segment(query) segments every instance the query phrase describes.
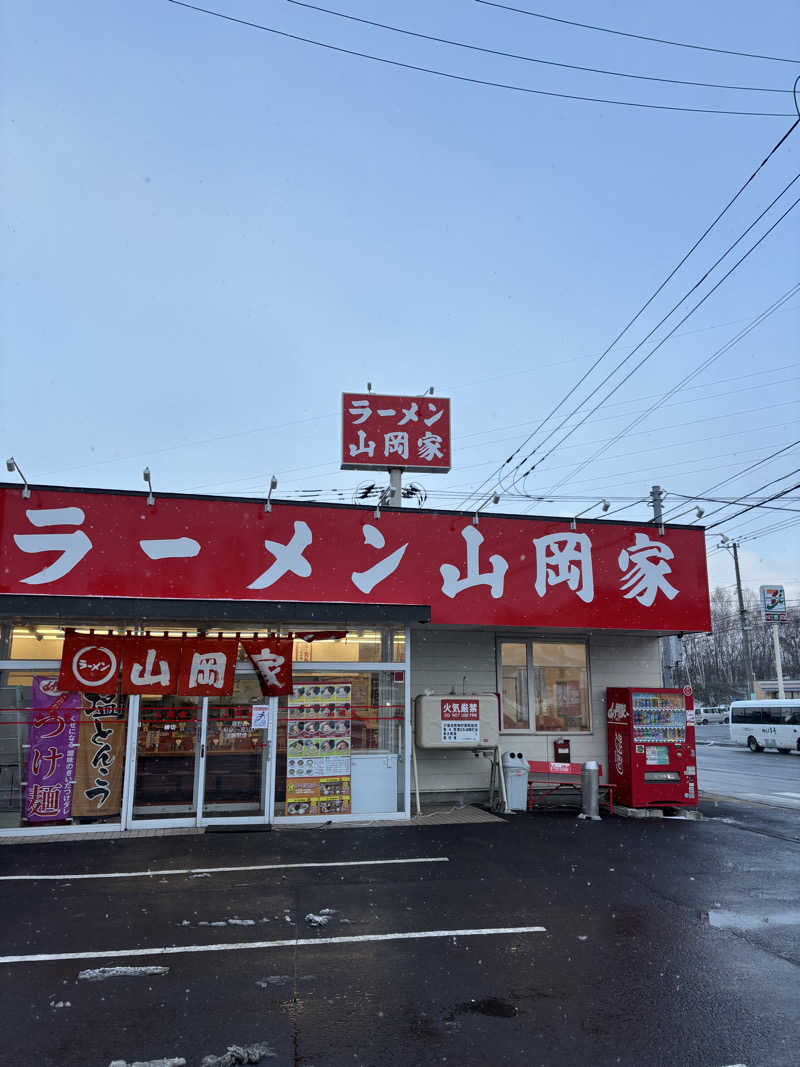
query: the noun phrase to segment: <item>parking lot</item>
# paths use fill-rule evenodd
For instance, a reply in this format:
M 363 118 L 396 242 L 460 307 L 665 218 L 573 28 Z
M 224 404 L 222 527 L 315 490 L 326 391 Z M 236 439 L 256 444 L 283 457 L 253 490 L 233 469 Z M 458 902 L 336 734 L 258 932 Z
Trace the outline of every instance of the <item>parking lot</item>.
M 586 1064 L 786 1065 L 796 1062 L 785 1020 L 795 1017 L 794 981 L 800 956 L 796 933 L 796 857 L 776 835 L 735 826 L 710 805 L 708 821 L 602 819 L 601 823 L 578 822 L 570 811 L 523 815 L 488 824 L 206 835 L 5 847 L 0 889 L 3 956 L 0 962 L 5 1061 L 69 1067 L 181 1057 L 194 1066 L 236 1044 L 282 1064 L 310 1065 L 431 1063 Z M 753 924 L 761 899 L 767 921 Z

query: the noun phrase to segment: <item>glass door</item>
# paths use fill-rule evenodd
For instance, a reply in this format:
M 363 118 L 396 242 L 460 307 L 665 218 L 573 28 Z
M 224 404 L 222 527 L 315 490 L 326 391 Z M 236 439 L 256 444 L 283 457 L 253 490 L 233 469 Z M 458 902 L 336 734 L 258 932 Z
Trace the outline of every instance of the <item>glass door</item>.
M 132 821 L 177 819 L 183 822 L 196 819 L 198 808 L 198 788 L 201 759 L 201 746 L 203 698 L 167 696 L 141 696 L 139 700 L 131 815 Z
M 202 747 L 202 798 L 201 821 L 250 822 L 268 822 L 272 805 L 271 741 L 274 737 L 274 728 L 253 726 L 253 706 L 269 705 L 267 699 L 262 697 L 259 683 L 255 676 L 242 675 L 236 678 L 233 694 L 227 697 L 209 697 L 207 703 L 205 738 Z M 274 716 L 267 712 L 268 724 Z

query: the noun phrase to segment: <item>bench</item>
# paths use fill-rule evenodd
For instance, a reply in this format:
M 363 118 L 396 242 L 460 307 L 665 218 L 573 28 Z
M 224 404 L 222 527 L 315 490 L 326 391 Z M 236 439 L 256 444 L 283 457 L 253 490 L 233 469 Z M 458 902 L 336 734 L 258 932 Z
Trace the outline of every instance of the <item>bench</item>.
M 528 772 L 527 810 L 533 810 L 533 805 L 539 801 L 563 788 L 581 791 L 581 778 L 583 763 L 557 763 L 545 761 L 528 761 Z M 599 789 L 601 796 L 605 790 L 609 814 L 613 814 L 613 786 L 600 782 Z M 598 763 L 598 778 L 602 776 L 603 768 Z

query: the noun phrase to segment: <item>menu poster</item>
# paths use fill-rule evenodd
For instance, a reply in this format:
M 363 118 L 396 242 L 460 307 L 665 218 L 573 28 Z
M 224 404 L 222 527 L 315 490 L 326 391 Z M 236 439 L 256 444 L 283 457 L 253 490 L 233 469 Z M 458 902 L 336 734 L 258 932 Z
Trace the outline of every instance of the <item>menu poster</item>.
M 306 816 L 350 813 L 352 686 L 348 684 L 293 685 L 293 693 L 288 697 L 286 814 L 294 816 Z

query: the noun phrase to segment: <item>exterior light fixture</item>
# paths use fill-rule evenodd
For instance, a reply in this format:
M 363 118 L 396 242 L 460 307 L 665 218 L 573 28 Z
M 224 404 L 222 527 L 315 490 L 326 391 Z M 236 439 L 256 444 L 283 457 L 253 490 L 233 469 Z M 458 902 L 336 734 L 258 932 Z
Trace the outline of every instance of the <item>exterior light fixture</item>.
M 265 512 L 272 512 L 271 498 L 272 492 L 277 488 L 278 482 L 276 475 L 272 475 L 264 508 Z
M 23 483 L 23 489 L 22 494 L 23 498 L 28 499 L 31 495 L 29 486 L 27 480 L 22 472 L 13 456 L 6 460 L 7 471 L 12 472 L 16 471 L 22 479 Z
M 600 503 L 603 512 L 609 511 L 610 503 L 604 497 L 598 502 L 591 505 L 573 517 L 570 522 L 570 527 L 573 532 L 576 528 L 576 520 L 590 511 Z
M 150 469 L 146 467 L 143 472 L 143 479 L 148 486 L 148 490 L 147 503 L 149 506 L 153 506 L 155 502 L 152 489 Z

